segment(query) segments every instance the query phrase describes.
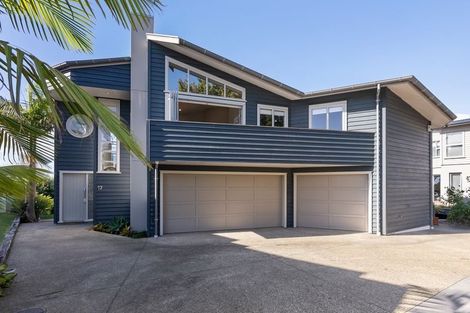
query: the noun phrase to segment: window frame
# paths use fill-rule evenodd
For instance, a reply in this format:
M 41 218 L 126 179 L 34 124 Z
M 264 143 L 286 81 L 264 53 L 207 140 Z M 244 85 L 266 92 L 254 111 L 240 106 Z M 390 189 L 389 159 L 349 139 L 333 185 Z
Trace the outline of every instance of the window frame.
M 433 174 L 433 199 L 436 200 L 442 197 L 442 191 L 441 193 L 442 187 L 442 178 L 441 174 Z M 436 177 L 439 177 L 439 195 L 440 196 L 436 197 L 436 191 L 435 189 L 436 185 L 435 183 Z M 450 176 L 449 177 L 450 179 Z
M 310 129 L 324 130 L 337 131 L 346 131 L 348 130 L 347 119 L 347 100 L 340 100 L 342 101 L 337 101 L 317 104 L 313 104 L 309 105 L 308 116 L 308 124 Z M 342 130 L 335 130 L 329 129 L 329 109 L 335 107 L 342 107 Z M 318 128 L 314 128 L 312 124 L 312 116 L 313 110 L 317 110 L 318 109 L 326 109 L 327 120 L 326 121 L 327 128 L 326 129 Z
M 273 127 L 284 128 L 288 127 L 289 121 L 289 109 L 288 107 L 272 105 L 261 104 L 257 104 L 257 126 L 266 127 Z M 260 125 L 260 113 L 263 109 L 267 110 L 271 110 L 272 121 L 272 125 L 268 126 Z M 285 125 L 281 127 L 275 126 L 274 125 L 274 111 L 280 111 L 284 113 L 285 115 Z
M 448 183 L 449 188 L 453 187 L 451 186 L 452 178 L 451 180 L 452 175 L 458 175 L 460 176 L 460 180 L 459 185 L 461 186 L 457 189 L 462 190 L 462 182 L 463 184 L 462 177 L 462 172 L 450 172 L 449 175 L 449 185 Z
M 465 156 L 465 135 L 464 131 L 458 131 L 456 132 L 447 132 L 444 134 L 445 142 L 445 158 L 447 159 L 451 159 L 464 158 Z M 448 144 L 448 140 L 447 136 L 450 134 L 457 134 L 460 133 L 461 135 L 461 143 L 459 144 Z M 457 146 L 462 146 L 462 154 L 457 156 L 448 156 L 448 147 L 454 147 Z
M 101 174 L 121 174 L 120 161 L 120 151 L 121 153 L 120 145 L 120 141 L 116 139 L 116 171 L 103 171 L 102 168 L 102 155 L 101 132 L 103 131 L 103 127 L 99 125 L 97 135 L 97 150 L 98 156 L 97 161 L 98 159 L 97 169 L 96 173 Z M 102 98 L 97 99 L 103 104 L 107 106 L 107 107 L 112 106 L 116 106 L 116 114 L 118 118 L 120 118 L 121 106 L 121 101 L 117 99 Z
M 168 74 L 169 64 L 172 63 L 187 70 L 188 91 L 184 92 L 178 91 L 179 95 L 200 96 L 218 99 L 230 100 L 239 101 L 246 101 L 246 89 L 240 86 L 223 79 L 187 64 L 184 63 L 167 56 L 165 58 L 165 88 L 164 92 L 171 92 L 168 87 Z M 208 95 L 208 83 L 209 79 L 220 83 L 224 84 L 224 95 L 226 94 L 227 86 L 242 91 L 242 98 L 232 98 L 224 96 L 220 96 Z M 190 82 L 189 78 L 190 72 L 206 77 L 206 94 L 201 94 L 193 93 L 189 92 L 189 88 Z
M 441 157 L 442 153 L 442 149 L 441 138 L 437 138 L 432 140 L 432 144 L 433 158 L 437 159 Z M 436 151 L 438 151 L 440 152 L 436 155 L 434 155 L 434 149 L 436 143 Z M 438 142 L 438 147 L 437 145 Z

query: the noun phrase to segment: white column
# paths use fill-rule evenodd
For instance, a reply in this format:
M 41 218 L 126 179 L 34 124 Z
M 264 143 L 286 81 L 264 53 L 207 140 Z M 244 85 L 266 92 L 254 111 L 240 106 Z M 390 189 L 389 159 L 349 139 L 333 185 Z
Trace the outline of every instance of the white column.
M 130 128 L 142 149 L 148 156 L 147 145 L 147 127 L 148 105 L 148 42 L 146 37 L 146 33 L 153 33 L 154 24 L 153 17 L 148 17 L 148 25 L 131 32 L 131 84 L 130 97 L 131 101 L 130 106 Z M 148 169 L 137 159 L 131 155 L 130 166 L 130 220 L 131 226 L 134 230 L 141 231 L 147 230 L 148 190 Z

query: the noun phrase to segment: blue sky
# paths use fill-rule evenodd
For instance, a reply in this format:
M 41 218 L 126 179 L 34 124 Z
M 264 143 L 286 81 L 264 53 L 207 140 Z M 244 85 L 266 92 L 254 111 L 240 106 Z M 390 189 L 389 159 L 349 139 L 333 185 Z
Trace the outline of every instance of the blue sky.
M 412 74 L 416 76 L 447 105 L 457 114 L 470 114 L 470 103 L 466 93 L 470 85 L 470 1 L 405 0 L 383 1 L 372 0 L 284 1 L 253 0 L 229 1 L 209 1 L 165 0 L 165 6 L 161 12 L 156 12 L 156 32 L 177 35 L 242 64 L 304 91 L 310 91 Z M 129 32 L 122 29 L 111 20 L 98 19 L 95 30 L 95 51 L 90 55 L 64 51 L 52 43 L 45 43 L 14 31 L 9 26 L 6 19 L 2 22 L 1 38 L 35 53 L 44 60 L 54 64 L 65 60 L 122 56 L 129 55 Z

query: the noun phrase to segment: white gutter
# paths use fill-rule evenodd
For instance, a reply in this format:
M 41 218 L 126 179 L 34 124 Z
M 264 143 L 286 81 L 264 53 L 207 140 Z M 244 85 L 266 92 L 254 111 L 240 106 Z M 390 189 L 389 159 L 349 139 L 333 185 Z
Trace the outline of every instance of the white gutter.
M 381 180 L 380 177 L 380 153 L 381 149 L 380 142 L 380 99 L 381 85 L 377 83 L 376 92 L 376 166 L 376 198 L 376 234 L 380 236 L 381 234 L 381 224 L 380 222 L 381 218 L 381 214 L 380 187 Z

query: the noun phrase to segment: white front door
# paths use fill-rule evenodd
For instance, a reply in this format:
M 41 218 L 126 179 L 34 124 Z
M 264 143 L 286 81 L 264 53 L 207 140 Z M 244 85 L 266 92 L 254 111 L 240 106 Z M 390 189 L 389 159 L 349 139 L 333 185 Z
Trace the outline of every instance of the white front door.
M 88 196 L 88 188 L 87 173 L 62 173 L 61 212 L 61 222 L 81 222 L 87 220 Z

